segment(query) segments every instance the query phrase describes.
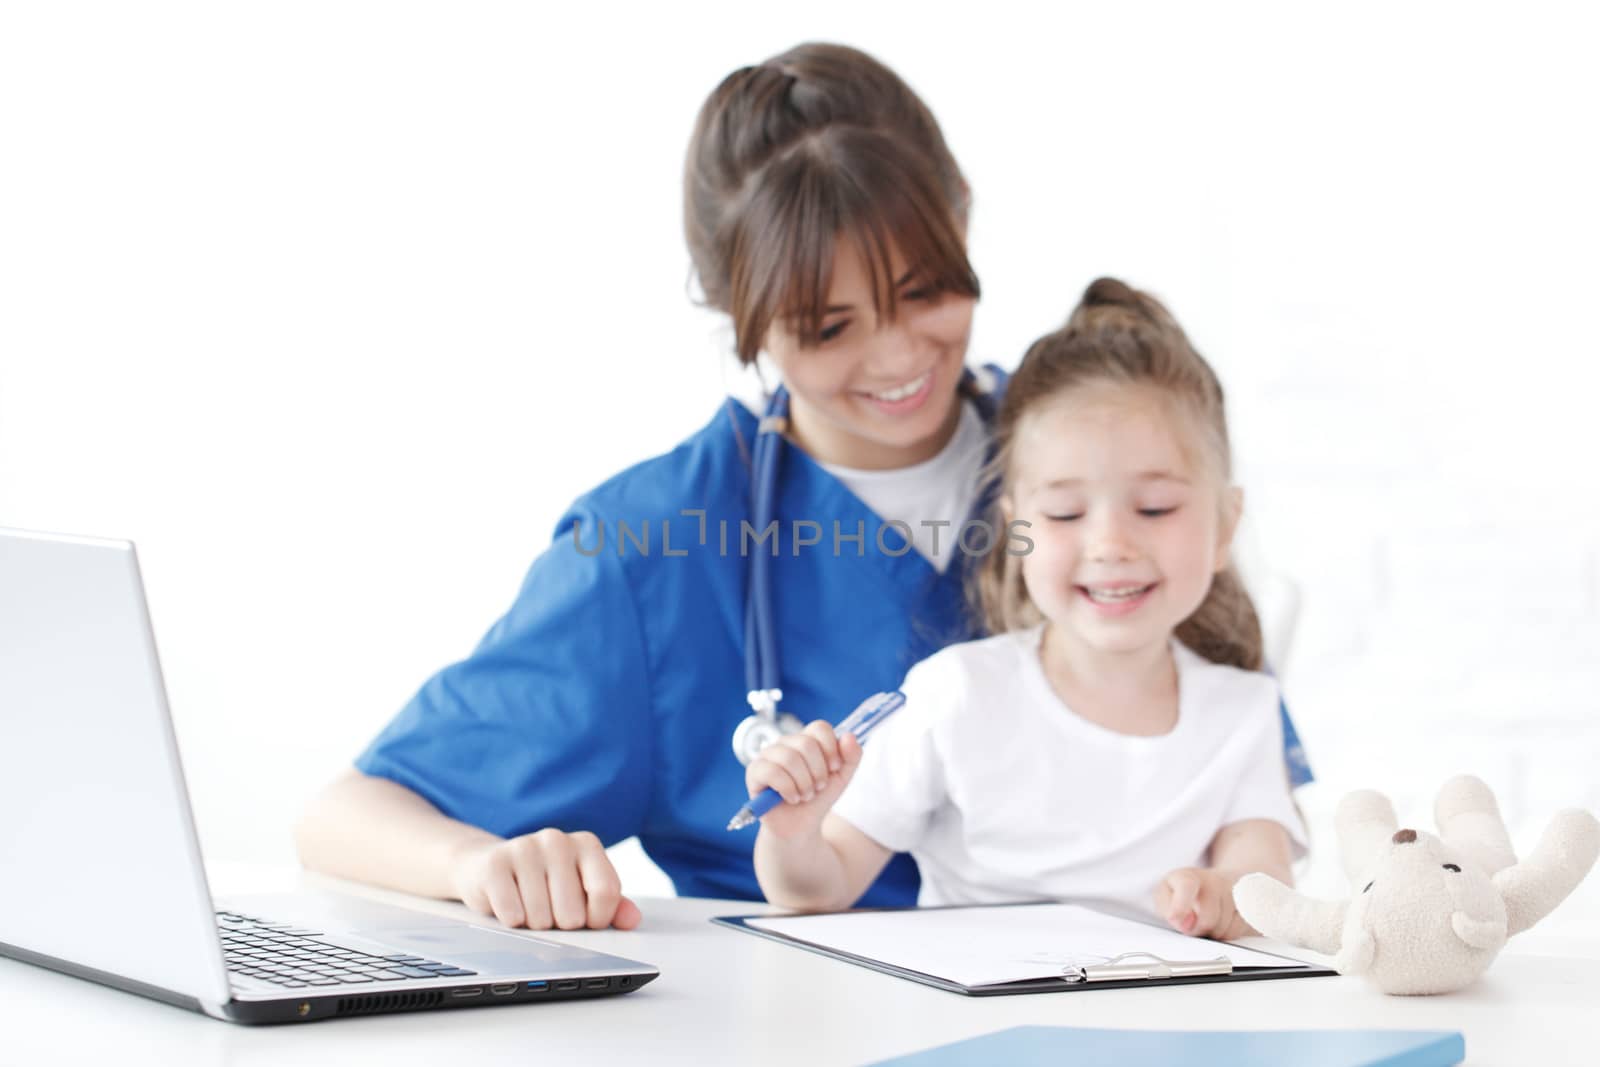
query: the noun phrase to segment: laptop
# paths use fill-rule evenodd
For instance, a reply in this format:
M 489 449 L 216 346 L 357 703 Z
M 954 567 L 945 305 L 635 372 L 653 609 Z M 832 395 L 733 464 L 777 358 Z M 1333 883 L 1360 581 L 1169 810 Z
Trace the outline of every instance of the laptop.
M 238 1023 L 303 1022 L 351 1015 L 529 1003 L 627 993 L 659 976 L 653 966 L 537 937 L 435 916 L 346 895 L 312 893 L 213 900 L 208 890 L 135 553 L 130 542 L 0 529 L 0 954 Z

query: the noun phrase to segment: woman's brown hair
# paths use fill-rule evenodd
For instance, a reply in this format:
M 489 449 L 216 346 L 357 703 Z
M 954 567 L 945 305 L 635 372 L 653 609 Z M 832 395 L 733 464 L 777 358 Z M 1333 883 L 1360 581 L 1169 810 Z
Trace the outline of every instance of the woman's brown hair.
M 1033 343 L 1009 383 L 997 421 L 995 457 L 988 470 L 989 484 L 999 486 L 991 529 L 1006 528 L 998 503 L 1010 474 L 1019 423 L 1027 412 L 1069 390 L 1098 383 L 1151 386 L 1184 407 L 1203 434 L 1206 451 L 1224 485 L 1232 472 L 1223 389 L 1211 367 L 1197 352 L 1168 310 L 1155 298 L 1112 278 L 1101 278 L 1091 283 L 1065 325 Z M 1231 564 L 1214 576 L 1209 592 L 1199 608 L 1175 630 L 1180 641 L 1209 660 L 1250 670 L 1261 670 L 1263 655 L 1260 624 L 1248 592 Z M 999 545 L 975 569 L 974 601 L 991 633 L 1017 629 L 1042 621 L 1023 585 L 1019 558 Z
M 685 164 L 685 231 L 693 264 L 706 304 L 732 315 L 740 362 L 753 362 L 772 323 L 781 317 L 806 347 L 818 343 L 838 236 L 852 240 L 871 272 L 875 310 L 891 319 L 896 314 L 896 282 L 890 266 L 891 244 L 926 287 L 976 298 L 980 287 L 965 253 L 964 233 L 969 189 L 930 111 L 897 75 L 865 53 L 840 45 L 811 43 L 798 46 L 761 64 L 735 70 L 709 95 L 698 116 Z

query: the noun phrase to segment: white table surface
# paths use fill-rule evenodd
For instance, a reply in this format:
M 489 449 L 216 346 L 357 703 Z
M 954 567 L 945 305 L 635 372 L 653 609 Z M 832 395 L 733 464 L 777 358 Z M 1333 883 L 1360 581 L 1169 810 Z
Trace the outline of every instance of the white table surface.
M 643 924 L 635 931 L 560 932 L 555 937 L 654 964 L 662 976 L 637 992 L 597 1000 L 336 1019 L 298 1026 L 243 1027 L 20 963 L 0 958 L 0 1062 L 22 1064 L 363 1064 L 402 1065 L 739 1063 L 766 1066 L 860 1064 L 1020 1024 L 1169 1029 L 1282 1029 L 1361 1027 L 1459 1030 L 1465 1033 L 1469 1064 L 1595 1064 L 1594 1032 L 1600 1007 L 1600 923 L 1551 921 L 1513 941 L 1482 980 L 1458 994 L 1416 998 L 1386 997 L 1357 980 L 1338 977 L 969 999 L 707 923 L 710 916 L 761 911 L 757 905 L 696 899 L 646 899 Z M 286 870 L 212 867 L 212 883 L 217 895 L 299 888 L 355 892 L 425 910 L 471 918 L 462 905 L 421 900 Z

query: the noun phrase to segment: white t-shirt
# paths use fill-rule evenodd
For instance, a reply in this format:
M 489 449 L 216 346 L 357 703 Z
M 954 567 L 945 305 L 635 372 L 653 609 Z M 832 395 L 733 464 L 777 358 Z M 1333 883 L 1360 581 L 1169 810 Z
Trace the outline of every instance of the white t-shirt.
M 956 433 L 937 455 L 919 464 L 893 470 L 863 470 L 829 464 L 820 464 L 884 520 L 900 520 L 909 527 L 915 548 L 941 573 L 945 571 L 955 551 L 962 525 L 971 517 L 987 446 L 987 435 L 980 415 L 971 401 L 963 401 Z
M 902 686 L 908 702 L 872 735 L 856 775 L 832 810 L 888 849 L 911 852 L 921 871 L 920 905 L 932 905 L 1084 897 L 1109 899 L 1152 912 L 1154 886 L 1172 868 L 1204 865 L 1206 850 L 1220 828 L 1245 819 L 1271 819 L 1283 825 L 1302 854 L 1307 836 L 1291 800 L 1284 759 L 1277 683 L 1270 676 L 1211 663 L 1174 640 L 1179 690 L 1178 724 L 1167 735 L 1144 737 L 1116 733 L 1077 716 L 1055 695 L 1038 660 L 1043 625 L 945 648 L 912 668 Z

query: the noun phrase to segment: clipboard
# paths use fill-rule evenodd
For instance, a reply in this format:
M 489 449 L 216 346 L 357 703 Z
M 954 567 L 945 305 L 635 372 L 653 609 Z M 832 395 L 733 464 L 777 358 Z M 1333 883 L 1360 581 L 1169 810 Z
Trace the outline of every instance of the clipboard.
M 1007 904 L 957 905 L 926 908 L 883 908 L 803 915 L 748 915 L 713 917 L 712 923 L 946 991 L 975 997 L 1119 988 L 1128 988 L 1334 976 L 1337 971 L 1274 953 L 1197 938 L 1184 938 L 1195 946 L 1180 958 L 1155 956 L 1138 949 L 1138 927 L 1146 927 L 1167 937 L 1175 932 L 1143 915 L 1107 902 L 1027 901 Z M 1082 908 L 1102 918 L 1128 923 L 1129 951 L 1094 960 L 1064 963 L 1060 966 L 1039 964 L 1053 973 L 1006 981 L 970 982 L 839 947 L 835 939 L 767 929 L 751 923 L 782 920 L 787 927 L 802 927 L 807 920 L 846 916 L 945 913 L 948 917 L 978 916 L 1001 909 L 1060 908 Z M 1250 956 L 1251 964 L 1233 964 L 1225 955 L 1230 947 Z M 1005 919 L 1026 921 L 1031 916 L 1015 911 Z

